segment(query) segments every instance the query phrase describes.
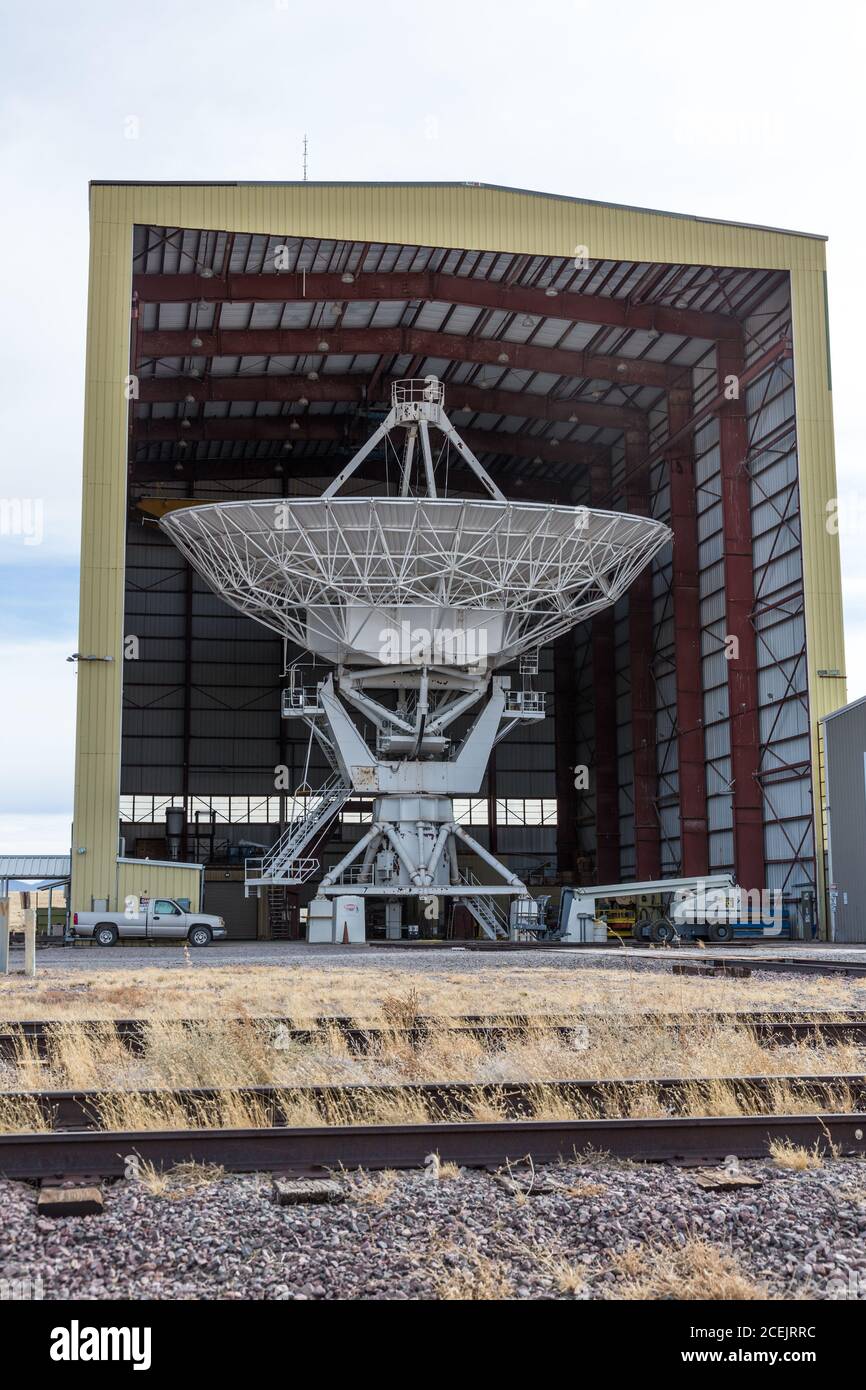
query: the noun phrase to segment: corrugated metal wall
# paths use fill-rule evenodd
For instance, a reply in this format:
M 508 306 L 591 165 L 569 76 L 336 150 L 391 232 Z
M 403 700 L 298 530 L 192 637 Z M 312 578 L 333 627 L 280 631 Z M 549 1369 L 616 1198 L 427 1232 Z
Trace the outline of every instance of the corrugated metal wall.
M 812 770 L 795 398 L 790 361 L 764 371 L 745 391 L 748 428 L 761 757 L 754 772 L 762 787 L 767 888 L 793 893 L 803 884 L 815 882 Z M 700 595 L 703 705 L 710 871 L 733 871 L 734 863 L 725 582 L 718 423 L 711 418 L 694 433 Z M 670 551 L 654 561 L 654 612 L 653 657 L 656 699 L 657 763 L 656 792 L 663 874 L 675 874 L 680 866 L 676 685 Z M 616 606 L 616 691 L 621 877 L 635 875 L 628 605 L 627 596 Z M 782 331 L 790 331 L 791 303 L 784 287 L 766 298 L 746 321 L 747 365 Z M 581 691 L 578 760 L 594 765 L 593 702 L 607 693 L 594 688 L 589 626 L 578 633 L 577 666 Z M 717 390 L 714 351 L 709 350 L 691 375 L 695 410 L 712 400 Z M 652 515 L 669 522 L 670 503 L 666 463 L 662 460 L 652 471 Z M 589 854 L 595 850 L 594 797 L 592 789 L 583 801 L 579 843 Z M 614 450 L 614 478 L 622 505 L 622 455 Z M 665 437 L 664 416 L 651 420 L 653 436 Z
M 201 907 L 201 872 L 198 868 L 180 865 L 150 863 L 140 860 L 120 859 L 115 866 L 114 892 L 109 896 L 109 909 L 116 911 L 123 911 L 128 898 L 152 897 L 161 894 L 177 899 L 184 898 L 189 899 L 193 911 Z
M 833 939 L 844 942 L 866 942 L 866 701 L 859 701 L 823 722 L 828 823 L 829 855 L 828 889 L 830 905 L 830 922 Z

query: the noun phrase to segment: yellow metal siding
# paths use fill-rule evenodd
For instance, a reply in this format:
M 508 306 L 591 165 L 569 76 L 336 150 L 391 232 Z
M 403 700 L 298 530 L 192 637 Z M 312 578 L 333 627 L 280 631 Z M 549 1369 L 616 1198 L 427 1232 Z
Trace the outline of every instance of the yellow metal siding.
M 116 877 L 115 900 L 108 904 L 112 910 L 123 911 L 128 897 L 138 898 L 161 896 L 190 899 L 191 911 L 198 911 L 201 906 L 201 872 L 198 868 L 150 863 L 144 860 L 135 862 L 123 861 L 116 862 Z
M 139 224 L 567 256 L 585 245 L 590 258 L 790 270 L 792 283 L 795 375 L 803 521 L 803 555 L 816 806 L 816 856 L 820 867 L 821 809 L 816 738 L 817 718 L 845 701 L 844 683 L 817 678 L 819 667 L 845 669 L 838 538 L 827 534 L 825 506 L 836 490 L 823 283 L 826 250 L 820 239 L 489 188 L 410 185 L 298 185 L 96 185 L 91 188 L 91 241 L 85 417 L 80 651 L 114 657 L 114 664 L 86 663 L 80 666 L 76 774 L 74 847 L 85 846 L 85 855 L 73 855 L 73 906 L 88 909 L 91 896 L 108 896 L 116 851 L 119 772 L 127 401 L 122 390 L 128 362 L 132 230 Z

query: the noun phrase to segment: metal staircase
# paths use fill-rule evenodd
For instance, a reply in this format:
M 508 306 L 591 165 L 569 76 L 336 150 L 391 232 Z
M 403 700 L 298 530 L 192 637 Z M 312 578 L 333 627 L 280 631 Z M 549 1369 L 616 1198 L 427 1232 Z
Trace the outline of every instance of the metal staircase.
M 320 866 L 317 858 L 303 855 L 303 851 L 314 841 L 340 811 L 353 792 L 339 774 L 335 774 L 319 790 L 309 797 L 303 811 L 297 815 L 266 855 L 245 860 L 245 892 L 248 897 L 251 888 L 277 884 L 289 886 L 302 884 L 316 874 Z
M 509 923 L 507 914 L 500 908 L 492 896 L 483 894 L 474 894 L 470 892 L 459 897 L 457 901 L 465 905 L 486 936 L 492 940 L 509 939 Z M 461 874 L 461 881 L 470 887 L 481 886 L 477 877 L 470 869 Z

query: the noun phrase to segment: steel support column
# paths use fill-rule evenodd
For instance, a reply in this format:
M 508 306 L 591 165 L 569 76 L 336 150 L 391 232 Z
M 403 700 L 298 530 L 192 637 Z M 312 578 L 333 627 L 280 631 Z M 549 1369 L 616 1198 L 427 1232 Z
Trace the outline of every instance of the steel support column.
M 668 430 L 674 442 L 668 455 L 671 520 L 673 535 L 672 568 L 679 813 L 680 821 L 680 871 L 682 875 L 705 875 L 709 870 L 706 764 L 703 713 L 701 630 L 696 499 L 693 436 L 686 428 L 692 413 L 692 392 L 678 389 L 668 394 Z
M 498 854 L 498 822 L 496 748 L 494 747 L 491 752 L 488 763 L 486 779 L 487 783 L 488 826 L 488 848 L 494 855 Z
M 191 742 L 192 738 L 192 656 L 194 601 L 194 571 L 189 561 L 185 560 L 183 647 L 184 679 L 183 688 L 181 792 L 183 798 L 184 822 L 182 845 L 183 859 L 188 862 L 191 858 L 190 841 Z M 191 482 L 187 488 L 187 497 L 193 500 L 195 492 L 194 486 Z
M 745 387 L 741 383 L 745 363 L 741 345 L 732 342 L 718 343 L 718 386 L 730 396 L 718 409 L 720 473 L 723 527 L 726 634 L 733 652 L 728 661 L 728 682 L 734 855 L 734 865 L 738 883 L 748 890 L 765 887 L 762 800 L 757 776 L 760 763 L 756 641 L 752 618 L 754 602 L 749 473 L 746 464 L 749 445 Z
M 595 791 L 596 845 L 596 881 L 602 883 L 617 882 L 620 876 L 620 848 L 616 698 L 615 627 L 613 608 L 607 608 L 592 618 L 592 675 L 594 698 L 595 755 L 591 776 Z M 610 490 L 610 468 L 595 464 L 591 470 L 591 504 L 596 505 Z
M 576 874 L 578 852 L 577 833 L 578 799 L 575 783 L 576 739 L 576 651 L 575 630 L 571 629 L 553 642 L 555 773 L 557 808 L 557 868 L 559 873 L 567 872 Z
M 657 788 L 655 691 L 653 676 L 653 584 L 651 567 L 646 567 L 634 581 L 628 591 L 629 615 L 629 669 L 630 673 L 635 856 L 635 878 L 640 881 L 658 879 L 661 875 L 660 833 L 656 803 Z M 629 430 L 625 432 L 626 511 L 641 515 L 650 515 L 650 475 L 648 438 L 644 431 Z

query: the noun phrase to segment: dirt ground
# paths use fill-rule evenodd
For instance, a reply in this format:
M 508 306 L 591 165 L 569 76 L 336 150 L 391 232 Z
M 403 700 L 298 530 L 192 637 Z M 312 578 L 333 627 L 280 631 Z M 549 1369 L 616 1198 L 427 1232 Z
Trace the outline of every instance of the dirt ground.
M 0 979 L 0 1021 L 54 1018 L 193 1017 L 280 1015 L 301 1021 L 323 1014 L 350 1014 L 363 1021 L 379 1021 L 389 1000 L 413 997 L 419 1012 L 445 1015 L 512 1012 L 581 1014 L 588 1011 L 609 1013 L 684 1012 L 695 1010 L 866 1010 L 866 979 L 761 973 L 757 957 L 749 979 L 729 979 L 673 975 L 671 953 L 588 954 L 566 951 L 488 954 L 464 951 L 385 952 L 373 949 L 310 948 L 294 944 L 292 953 L 260 948 L 247 963 L 217 949 L 49 949 L 38 952 L 36 980 L 13 974 Z

